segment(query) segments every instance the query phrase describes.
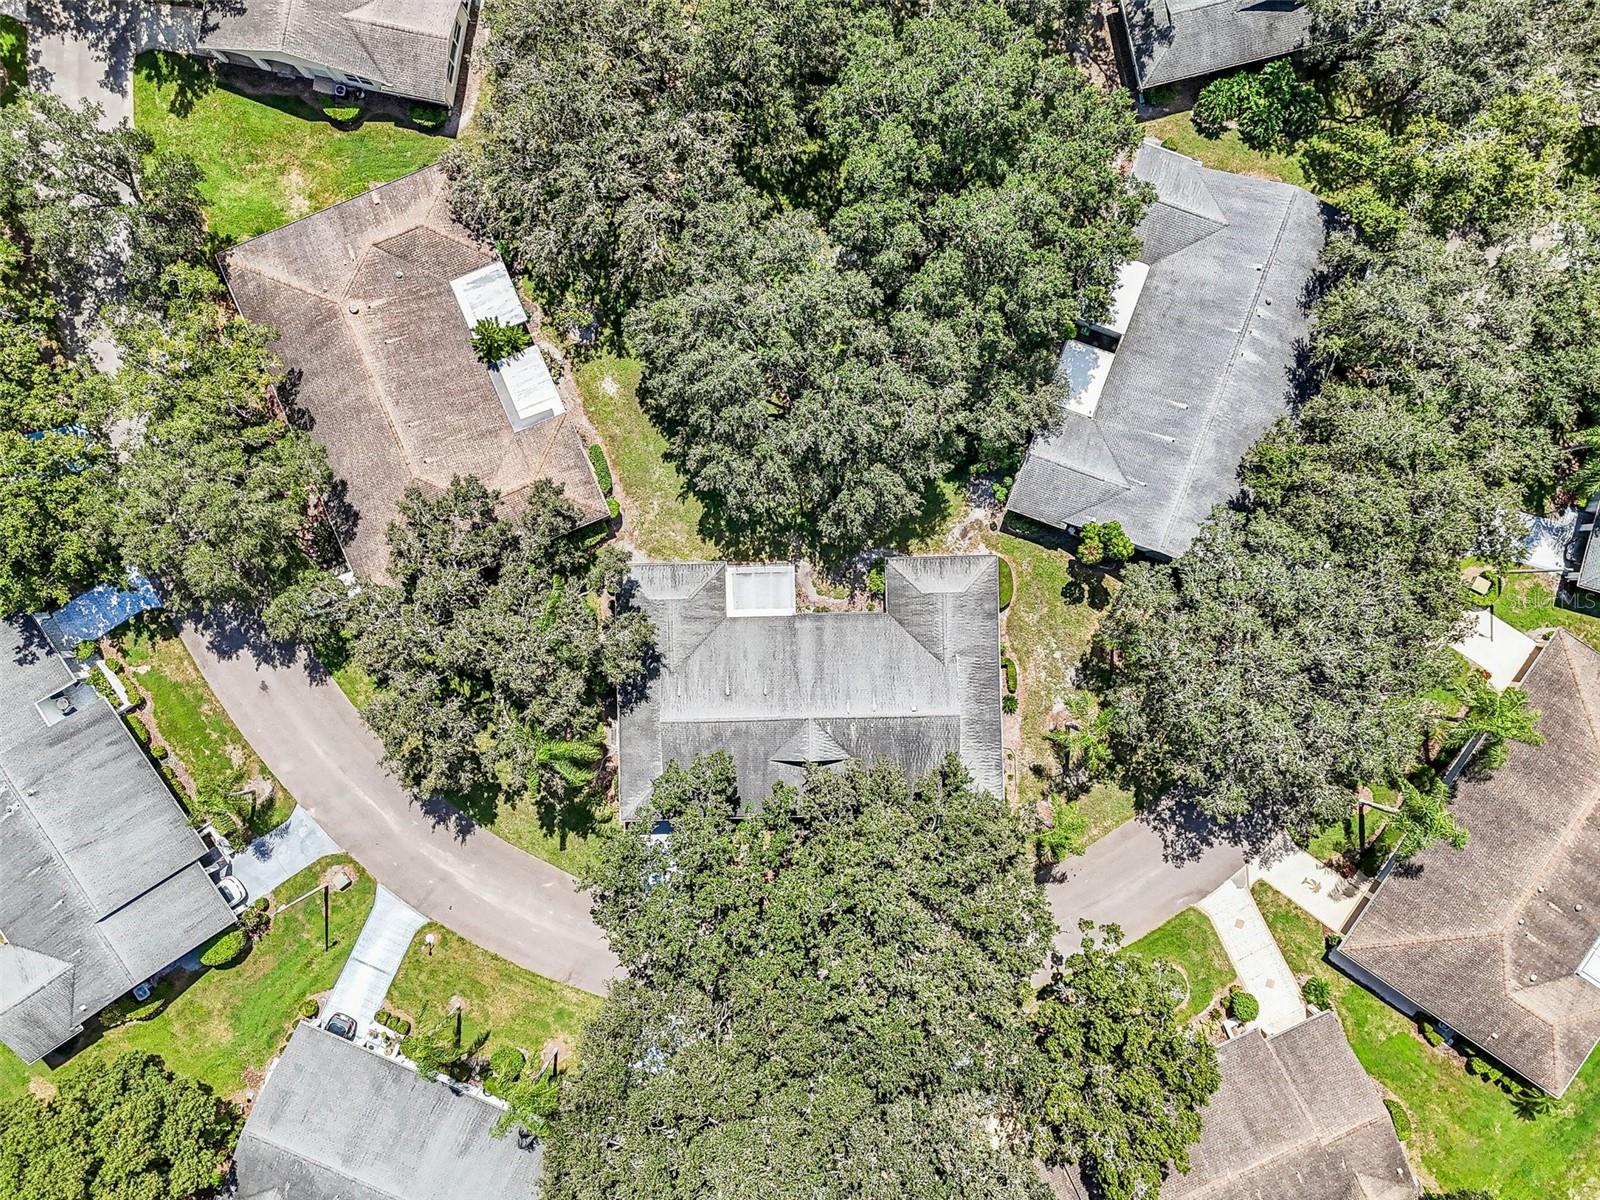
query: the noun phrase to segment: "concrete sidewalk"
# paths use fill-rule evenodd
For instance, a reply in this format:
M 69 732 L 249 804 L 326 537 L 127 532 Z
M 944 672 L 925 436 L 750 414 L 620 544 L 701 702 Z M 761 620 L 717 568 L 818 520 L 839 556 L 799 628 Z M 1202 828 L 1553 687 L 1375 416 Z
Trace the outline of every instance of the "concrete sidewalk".
M 251 900 L 267 895 L 289 878 L 324 857 L 341 853 L 341 849 L 304 808 L 297 807 L 288 819 L 269 833 L 258 838 L 232 856 L 230 874 L 245 886 Z
M 415 934 L 428 919 L 380 885 L 371 911 L 359 934 L 356 944 L 321 1011 L 323 1020 L 335 1013 L 343 1013 L 355 1019 L 358 1038 L 364 1038 L 384 1000 Z
M 1368 896 L 1372 880 L 1359 874 L 1354 880 L 1344 878 L 1300 848 L 1280 846 L 1250 863 L 1252 879 L 1263 880 L 1330 929 L 1341 933 L 1345 931 Z
M 1298 1025 L 1307 1015 L 1298 984 L 1251 895 L 1248 870 L 1240 871 L 1197 904 L 1212 922 L 1244 988 L 1258 999 L 1261 1011 L 1255 1024 L 1271 1036 Z

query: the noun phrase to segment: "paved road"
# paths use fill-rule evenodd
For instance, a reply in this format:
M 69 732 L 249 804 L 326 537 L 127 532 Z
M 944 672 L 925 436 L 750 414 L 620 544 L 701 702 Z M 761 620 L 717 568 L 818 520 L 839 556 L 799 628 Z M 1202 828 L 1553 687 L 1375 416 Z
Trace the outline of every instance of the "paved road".
M 426 918 L 401 900 L 384 886 L 377 889 L 373 907 L 358 936 L 356 943 L 323 1008 L 322 1020 L 338 1012 L 355 1019 L 358 1037 L 365 1037 L 385 999 L 415 934 L 426 922 Z M 314 899 L 305 903 L 319 903 Z
M 338 687 L 298 657 L 288 662 L 260 661 L 237 626 L 206 633 L 186 626 L 182 636 L 208 682 L 237 725 L 274 774 L 338 844 L 408 904 L 471 941 L 541 975 L 603 994 L 619 967 L 602 934 L 589 916 L 589 902 L 567 874 L 478 828 L 450 809 L 419 804 L 381 765 L 381 748 Z
M 294 875 L 324 857 L 340 853 L 341 849 L 304 808 L 297 806 L 289 818 L 269 833 L 255 839 L 232 857 L 229 874 L 244 885 L 251 900 L 264 896 Z
M 1058 877 L 1045 886 L 1058 926 L 1057 949 L 1066 955 L 1075 952 L 1082 942 L 1076 922 L 1084 916 L 1100 924 L 1115 922 L 1123 928 L 1125 942 L 1133 941 L 1211 893 L 1245 864 L 1245 853 L 1238 847 L 1224 842 L 1203 848 L 1191 862 L 1172 862 L 1160 832 L 1142 820 L 1129 821 L 1091 845 L 1085 855 L 1068 860 L 1057 868 Z

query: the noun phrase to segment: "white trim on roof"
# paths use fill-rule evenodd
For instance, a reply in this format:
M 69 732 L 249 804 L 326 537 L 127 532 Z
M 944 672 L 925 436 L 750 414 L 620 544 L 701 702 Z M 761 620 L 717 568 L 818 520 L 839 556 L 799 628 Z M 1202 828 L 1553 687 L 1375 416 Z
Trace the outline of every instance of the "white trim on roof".
M 792 563 L 771 563 L 771 564 L 729 565 L 725 571 L 726 613 L 728 617 L 773 616 L 790 616 L 796 612 L 796 573 Z

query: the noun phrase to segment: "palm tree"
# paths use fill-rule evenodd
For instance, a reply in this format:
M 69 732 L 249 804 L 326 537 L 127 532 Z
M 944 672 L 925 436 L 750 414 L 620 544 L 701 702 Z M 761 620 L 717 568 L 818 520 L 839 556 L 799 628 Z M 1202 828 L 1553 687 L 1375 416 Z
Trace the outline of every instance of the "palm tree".
M 1446 744 L 1451 751 L 1461 750 L 1473 737 L 1481 735 L 1482 740 L 1474 759 L 1474 768 L 1480 772 L 1491 772 L 1504 765 L 1509 753 L 1508 743 L 1512 741 L 1535 746 L 1543 744 L 1544 738 L 1536 726 L 1541 713 L 1528 707 L 1528 698 L 1521 688 L 1513 686 L 1498 692 L 1481 676 L 1475 672 L 1452 689 L 1466 706 L 1466 710 L 1451 732 Z
M 1581 504 L 1585 502 L 1600 486 L 1600 426 L 1574 432 L 1567 448 L 1570 452 L 1582 452 L 1581 460 L 1565 484 Z

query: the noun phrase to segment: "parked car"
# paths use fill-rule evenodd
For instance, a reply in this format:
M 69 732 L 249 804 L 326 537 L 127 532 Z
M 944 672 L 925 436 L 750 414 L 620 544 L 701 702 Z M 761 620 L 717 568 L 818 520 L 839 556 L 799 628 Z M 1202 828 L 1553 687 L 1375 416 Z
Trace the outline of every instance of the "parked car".
M 216 880 L 219 892 L 232 909 L 237 910 L 244 906 L 248 898 L 248 892 L 244 884 L 232 876 L 226 876 Z
M 323 1027 L 329 1032 L 346 1040 L 354 1040 L 357 1032 L 357 1025 L 353 1018 L 346 1014 L 340 1013 L 334 1013 L 326 1021 Z

